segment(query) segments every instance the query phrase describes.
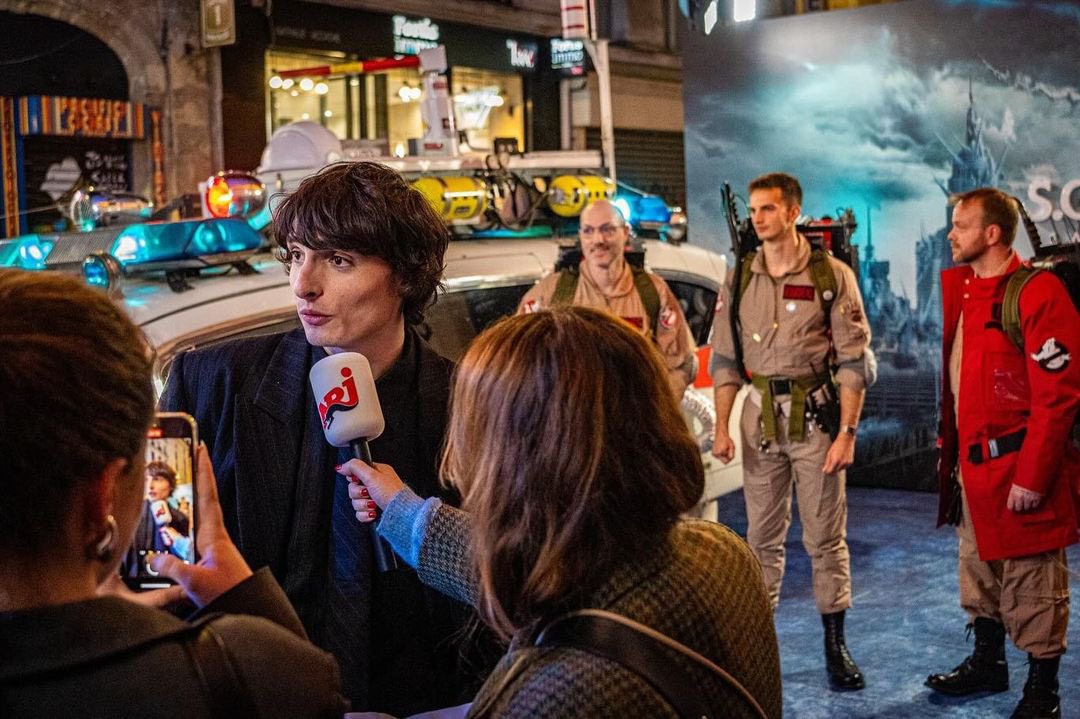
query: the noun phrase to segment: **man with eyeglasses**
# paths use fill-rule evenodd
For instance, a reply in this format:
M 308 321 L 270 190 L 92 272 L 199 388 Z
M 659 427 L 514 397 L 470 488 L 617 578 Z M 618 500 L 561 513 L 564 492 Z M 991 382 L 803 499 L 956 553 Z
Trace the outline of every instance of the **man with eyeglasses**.
M 579 266 L 545 276 L 524 295 L 518 308 L 518 314 L 533 312 L 559 305 L 586 306 L 607 311 L 625 320 L 655 340 L 668 368 L 669 380 L 676 397 L 680 398 L 696 374 L 697 366 L 694 340 L 679 302 L 662 278 L 644 269 L 632 266 L 624 256 L 630 230 L 620 210 L 608 200 L 599 200 L 587 206 L 580 215 L 579 232 L 582 259 Z

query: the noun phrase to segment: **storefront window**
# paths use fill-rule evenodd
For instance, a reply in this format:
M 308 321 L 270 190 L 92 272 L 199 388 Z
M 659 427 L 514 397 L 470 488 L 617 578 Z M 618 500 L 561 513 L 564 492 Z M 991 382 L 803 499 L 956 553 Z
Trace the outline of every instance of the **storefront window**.
M 515 74 L 466 68 L 452 68 L 451 91 L 453 98 L 455 117 L 458 129 L 464 131 L 470 147 L 475 150 L 490 151 L 495 138 L 516 138 L 520 150 L 525 150 L 524 130 L 523 84 L 521 76 Z
M 271 50 L 266 57 L 266 85 L 268 96 L 268 133 L 293 121 L 308 120 L 318 122 L 343 140 L 385 140 L 384 151 L 401 157 L 410 154 L 410 140 L 419 140 L 424 133 L 421 109 L 423 94 L 421 73 L 414 69 L 399 69 L 381 73 L 323 77 L 283 78 L 278 74 L 283 71 L 345 63 L 352 59 L 340 54 L 297 53 Z M 451 92 L 457 129 L 464 132 L 469 148 L 479 151 L 491 151 L 495 138 L 515 138 L 520 149 L 525 150 L 523 79 L 517 74 L 456 67 L 451 70 Z
M 409 139 L 418 139 L 423 136 L 424 130 L 420 108 L 423 93 L 422 88 L 421 75 L 417 70 L 404 69 L 391 71 L 385 74 L 386 86 L 387 123 L 390 154 L 401 157 L 409 154 Z
M 356 77 L 334 77 L 282 78 L 277 75 L 281 71 L 341 63 L 347 60 L 343 54 L 312 54 L 268 52 L 266 62 L 266 80 L 267 84 L 270 132 L 290 122 L 305 120 L 317 121 L 343 139 L 360 137 L 361 125 L 359 115 L 363 108 L 361 84 Z

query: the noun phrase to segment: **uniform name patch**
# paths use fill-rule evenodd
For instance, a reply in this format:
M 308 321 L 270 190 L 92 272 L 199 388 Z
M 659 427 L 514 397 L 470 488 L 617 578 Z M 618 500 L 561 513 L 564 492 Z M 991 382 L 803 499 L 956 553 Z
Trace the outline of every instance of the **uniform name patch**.
M 1031 359 L 1037 363 L 1041 369 L 1055 374 L 1065 369 L 1071 360 L 1071 356 L 1065 346 L 1058 342 L 1056 338 L 1052 337 L 1045 341 L 1038 351 L 1030 355 Z
M 785 285 L 783 289 L 783 298 L 797 300 L 812 301 L 815 296 L 815 290 L 813 286 L 791 285 Z

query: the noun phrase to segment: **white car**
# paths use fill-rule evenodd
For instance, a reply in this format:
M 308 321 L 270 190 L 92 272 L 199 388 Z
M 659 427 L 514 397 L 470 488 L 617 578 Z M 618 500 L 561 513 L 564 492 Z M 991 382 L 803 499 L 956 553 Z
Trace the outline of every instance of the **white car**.
M 287 274 L 274 255 L 264 250 L 216 267 L 173 270 L 164 282 L 160 263 L 153 266 L 160 271 L 148 274 L 121 269 L 122 281 L 113 285 L 114 292 L 157 353 L 157 386 L 160 393 L 172 359 L 184 351 L 233 338 L 291 330 L 299 325 Z M 473 338 L 494 321 L 514 312 L 522 295 L 540 278 L 554 269 L 560 250 L 559 242 L 554 239 L 497 239 L 452 240 L 447 251 L 443 290 L 419 331 L 441 354 L 457 360 Z M 646 266 L 664 278 L 680 301 L 699 348 L 707 347 L 717 290 L 727 268 L 723 256 L 694 247 L 647 239 L 644 244 Z M 699 514 L 714 517 L 716 498 L 742 486 L 741 457 L 724 466 L 706 451 L 701 455 L 706 467 L 707 484 Z M 706 380 L 688 391 L 683 403 L 689 423 L 703 446 L 711 444 L 712 396 Z M 44 244 L 42 266 L 77 267 L 92 243 L 80 248 L 57 239 L 54 247 Z M 40 245 L 24 242 L 21 253 L 32 258 Z M 137 228 L 125 231 L 134 247 L 143 239 Z M 124 243 L 114 239 L 111 246 L 123 250 Z M 698 353 L 707 366 L 707 348 Z M 733 437 L 738 429 L 737 421 L 731 422 Z M 731 417 L 740 415 L 738 406 Z

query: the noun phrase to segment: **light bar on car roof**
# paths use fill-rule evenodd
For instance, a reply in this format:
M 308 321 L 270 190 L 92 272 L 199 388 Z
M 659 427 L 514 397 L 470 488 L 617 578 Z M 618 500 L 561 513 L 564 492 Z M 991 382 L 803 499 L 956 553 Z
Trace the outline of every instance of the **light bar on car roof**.
M 0 267 L 7 267 L 34 270 L 44 269 L 46 260 L 53 248 L 54 241 L 40 235 L 32 234 L 0 242 Z
M 639 227 L 647 229 L 655 229 L 667 223 L 670 217 L 671 213 L 663 198 L 653 195 L 643 195 L 619 194 L 613 202 L 622 212 L 626 221 L 635 227 Z
M 152 266 L 144 269 L 167 269 L 164 265 L 172 265 L 177 268 L 206 266 L 211 263 L 204 261 L 210 256 L 255 251 L 265 243 L 263 237 L 245 221 L 237 218 L 221 218 L 129 225 L 123 229 L 113 242 L 110 252 L 123 266 Z
M 113 291 L 122 276 L 139 273 L 163 272 L 171 287 L 179 291 L 188 287 L 183 278 L 186 272 L 214 266 L 241 263 L 265 245 L 265 237 L 246 221 L 239 218 L 223 218 L 135 224 L 126 226 L 118 233 L 111 228 L 82 233 L 32 234 L 0 242 L 0 266 L 34 270 L 56 269 L 82 272 L 88 284 Z

